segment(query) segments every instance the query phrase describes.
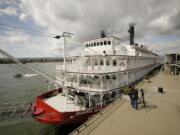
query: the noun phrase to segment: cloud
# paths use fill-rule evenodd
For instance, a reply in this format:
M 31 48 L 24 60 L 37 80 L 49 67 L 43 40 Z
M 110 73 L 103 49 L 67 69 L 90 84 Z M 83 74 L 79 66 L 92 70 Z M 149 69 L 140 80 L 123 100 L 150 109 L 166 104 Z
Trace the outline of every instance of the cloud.
M 179 53 L 180 51 L 180 40 L 175 40 L 177 41 L 172 41 L 164 43 L 155 44 L 150 47 L 150 49 L 157 51 L 155 52 L 161 55 L 163 55 L 173 53 Z
M 0 9 L 0 15 L 5 15 L 14 16 L 18 15 L 17 10 L 16 8 L 12 7 L 8 7 L 6 8 Z
M 74 32 L 80 40 L 84 40 L 91 39 L 98 36 L 100 30 L 104 29 L 110 32 L 109 34 L 118 34 L 125 38 L 126 38 L 128 34 L 127 31 L 128 27 L 128 23 L 132 21 L 136 21 L 137 25 L 136 38 L 141 37 L 146 34 L 152 33 L 154 34 L 158 34 L 163 32 L 167 34 L 167 32 L 173 33 L 174 29 L 178 27 L 178 22 L 176 17 L 180 13 L 178 5 L 180 4 L 179 0 L 174 0 L 169 3 L 168 0 L 164 1 L 150 0 L 136 0 L 132 1 L 128 0 L 127 1 L 119 0 L 115 0 L 111 1 L 107 0 L 93 0 L 89 1 L 85 0 L 65 0 L 67 1 L 59 0 L 30 0 L 21 0 L 21 7 L 29 7 L 24 9 L 26 14 L 30 15 L 38 25 L 48 27 L 49 31 L 56 33 L 66 31 Z
M 57 56 L 59 55 L 59 51 L 58 47 L 57 49 L 53 46 L 57 46 L 59 43 L 56 39 L 46 38 L 38 36 L 31 36 L 30 34 L 19 31 L 15 31 L 11 30 L 13 31 L 8 31 L 6 32 L 2 35 L 0 35 L 1 47 L 1 49 L 3 49 L 16 56 L 17 57 L 34 57 L 53 56 Z M 61 44 L 63 43 L 59 44 L 62 46 Z M 62 54 L 61 55 L 62 57 Z
M 8 31 L 4 33 L 4 34 L 0 36 L 1 43 L 5 43 L 9 44 L 14 43 L 14 44 L 21 43 L 25 43 L 29 41 L 30 40 L 30 36 L 24 33 L 19 31 L 15 31 L 11 30 L 12 31 Z
M 180 37 L 180 7 L 179 9 L 180 1 L 178 0 L 132 0 L 67 0 L 13 0 L 15 1 L 12 5 L 7 0 L 6 4 L 10 7 L 15 7 L 20 21 L 24 23 L 33 20 L 36 25 L 41 28 L 46 28 L 48 33 L 61 34 L 65 31 L 71 32 L 75 34 L 74 36 L 75 42 L 80 43 L 84 41 L 89 40 L 100 37 L 100 30 L 105 29 L 108 35 L 115 35 L 121 38 L 124 42 L 128 42 L 128 38 L 129 36 L 127 31 L 129 22 L 136 21 L 135 36 L 135 41 L 143 43 L 150 43 L 148 45 L 153 47 L 154 44 L 163 44 L 156 47 L 167 49 L 168 45 L 164 41 L 168 36 Z M 47 50 L 51 50 L 52 54 L 55 50 L 57 52 L 58 44 L 52 40 L 44 38 L 42 43 L 46 44 Z M 40 42 L 40 39 L 33 37 L 33 42 L 30 36 L 27 40 L 33 45 L 32 49 L 38 50 L 38 45 L 40 50 L 42 46 L 40 46 L 35 42 Z M 72 50 L 80 48 L 80 44 L 69 43 L 69 50 Z M 17 42 L 22 39 L 16 37 L 13 42 Z M 163 37 L 161 36 L 165 34 L 164 38 L 159 38 L 159 41 L 154 40 L 158 37 Z M 177 42 L 172 44 L 176 44 L 180 39 L 176 38 Z M 49 56 L 50 51 L 46 52 Z M 43 54 L 45 54 L 45 50 L 43 50 Z M 23 44 L 26 41 L 22 41 Z M 17 16 L 17 14 L 13 15 Z
M 18 14 L 18 8 L 19 0 L 0 0 L 0 16 L 6 15 L 11 16 L 17 16 Z
M 19 17 L 20 20 L 23 21 L 27 21 L 29 17 L 29 15 L 24 13 L 21 13 Z
M 171 13 L 162 15 L 158 17 L 157 17 L 149 23 L 150 28 L 155 29 L 153 30 L 157 30 L 157 32 L 163 35 L 174 34 L 175 34 L 177 31 L 179 35 L 180 33 L 180 18 L 179 20 L 180 14 L 180 10 L 174 9 L 173 9 Z

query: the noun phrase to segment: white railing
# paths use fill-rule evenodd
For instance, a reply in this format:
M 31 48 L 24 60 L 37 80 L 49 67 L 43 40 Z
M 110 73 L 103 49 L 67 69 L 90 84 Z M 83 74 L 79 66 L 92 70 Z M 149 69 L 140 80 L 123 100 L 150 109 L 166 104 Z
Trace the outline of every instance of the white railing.
M 89 91 L 94 91 L 98 92 L 105 91 L 118 88 L 120 84 L 116 86 L 115 84 L 108 84 L 110 83 L 102 85 L 90 84 L 80 84 L 73 82 L 67 82 L 66 85 L 71 87 L 75 87 L 73 88 Z M 122 85 L 124 84 L 122 83 L 121 83 Z
M 95 67 L 89 66 L 73 65 L 67 65 L 66 71 L 69 72 L 73 72 L 88 73 L 104 73 L 113 72 L 122 71 L 126 69 L 125 66 L 93 66 Z M 57 71 L 64 71 L 64 67 L 62 64 L 61 66 L 57 65 L 56 68 Z
M 89 73 L 101 73 L 116 72 L 131 69 L 143 67 L 149 65 L 154 64 L 154 59 L 147 58 L 149 59 L 144 58 L 140 57 L 142 58 L 130 59 L 127 60 L 129 61 L 123 61 L 125 65 L 120 66 L 120 61 L 117 60 L 117 64 L 116 66 L 110 65 L 90 65 L 86 64 L 86 60 L 85 59 L 81 59 L 83 60 L 77 58 L 77 60 L 76 61 L 72 63 L 68 63 L 66 67 L 66 71 L 68 72 L 72 72 Z M 64 66 L 62 65 L 57 65 L 56 68 L 56 70 L 60 71 L 64 71 Z

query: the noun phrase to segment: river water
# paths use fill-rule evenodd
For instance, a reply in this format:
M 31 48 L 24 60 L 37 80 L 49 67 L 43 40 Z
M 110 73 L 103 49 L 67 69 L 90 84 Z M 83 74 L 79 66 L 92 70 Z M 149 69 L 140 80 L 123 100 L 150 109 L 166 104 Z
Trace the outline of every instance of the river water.
M 32 78 L 15 78 L 14 75 L 18 73 L 23 73 L 9 64 L 0 64 L 0 103 L 11 103 L 9 104 L 17 103 L 21 104 L 23 102 L 34 102 L 36 96 L 41 93 L 46 92 L 48 89 L 48 85 L 36 79 Z M 0 119 L 0 135 L 30 135 L 54 135 L 58 134 L 59 135 L 66 134 L 72 130 L 77 126 L 75 125 L 72 127 L 57 127 L 40 123 L 36 122 L 31 116 L 32 115 L 28 115 L 22 118 L 20 117 L 12 117 L 4 119 Z M 56 63 L 36 63 L 34 64 L 29 64 L 32 66 L 44 72 L 45 72 L 51 76 L 55 77 L 55 67 Z

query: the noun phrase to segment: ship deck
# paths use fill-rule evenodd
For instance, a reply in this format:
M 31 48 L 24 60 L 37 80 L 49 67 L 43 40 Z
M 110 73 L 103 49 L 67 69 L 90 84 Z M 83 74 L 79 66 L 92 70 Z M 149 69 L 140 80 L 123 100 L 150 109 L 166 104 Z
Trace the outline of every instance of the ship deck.
M 85 110 L 85 107 L 84 107 L 80 105 L 75 104 L 73 101 L 68 98 L 67 97 L 67 101 L 66 102 L 66 97 L 61 94 L 59 94 L 55 96 L 47 99 L 46 98 L 45 103 L 46 103 L 55 109 L 60 112 L 67 112 L 80 111 Z

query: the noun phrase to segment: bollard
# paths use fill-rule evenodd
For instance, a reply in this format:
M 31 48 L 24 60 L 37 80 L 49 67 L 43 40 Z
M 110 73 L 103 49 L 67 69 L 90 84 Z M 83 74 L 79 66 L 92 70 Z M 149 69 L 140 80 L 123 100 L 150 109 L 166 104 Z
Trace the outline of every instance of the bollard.
M 160 93 L 164 93 L 163 90 L 163 88 L 162 87 L 158 87 L 158 92 Z

